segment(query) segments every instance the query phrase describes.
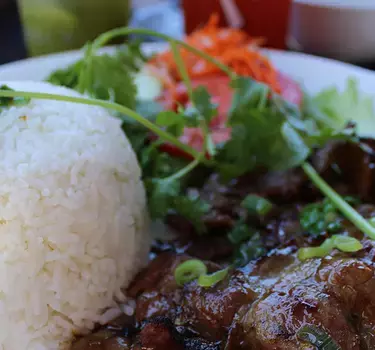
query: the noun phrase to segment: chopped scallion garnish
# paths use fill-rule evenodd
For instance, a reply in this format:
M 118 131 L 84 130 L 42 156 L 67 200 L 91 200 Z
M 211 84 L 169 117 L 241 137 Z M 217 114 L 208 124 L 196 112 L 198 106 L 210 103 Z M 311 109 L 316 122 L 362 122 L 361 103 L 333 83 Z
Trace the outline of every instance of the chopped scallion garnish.
M 196 259 L 192 259 L 186 261 L 182 263 L 175 269 L 175 274 L 174 272 L 175 279 L 178 285 L 182 286 L 187 283 L 193 281 L 197 279 L 202 275 L 207 273 L 207 268 L 205 264 L 200 260 Z
M 343 252 L 347 252 L 349 253 L 356 252 L 362 249 L 363 247 L 362 243 L 358 240 L 356 238 L 342 235 L 335 235 L 334 237 L 333 235 L 334 243 L 335 247 L 339 250 Z
M 321 245 L 317 247 L 308 247 L 299 249 L 298 254 L 298 258 L 301 260 L 306 260 L 312 258 L 321 258 L 326 256 L 329 255 L 332 250 L 333 250 L 334 246 L 333 242 L 331 238 L 327 238 Z
M 224 279 L 228 274 L 229 268 L 225 268 L 225 269 L 220 270 L 211 274 L 204 274 L 199 276 L 198 281 L 198 285 L 202 287 L 208 288 L 213 286 Z
M 223 280 L 228 274 L 229 268 L 222 269 L 211 274 L 207 274 L 207 268 L 205 264 L 200 260 L 196 259 L 192 259 L 186 261 L 182 263 L 176 268 L 174 273 L 177 284 L 181 286 L 192 281 L 197 280 L 198 285 L 205 288 L 211 287 L 217 283 Z
M 312 258 L 321 258 L 326 256 L 330 254 L 333 249 L 335 248 L 343 252 L 347 252 L 349 253 L 356 252 L 363 248 L 363 247 L 360 241 L 353 237 L 346 236 L 342 235 L 335 235 L 326 239 L 320 246 L 316 247 L 307 247 L 299 249 L 298 254 L 298 258 L 301 260 L 306 260 Z
M 248 239 L 252 237 L 257 231 L 253 229 L 250 228 L 247 224 L 242 221 L 238 221 L 237 223 L 227 235 L 228 239 L 234 244 L 239 244 Z

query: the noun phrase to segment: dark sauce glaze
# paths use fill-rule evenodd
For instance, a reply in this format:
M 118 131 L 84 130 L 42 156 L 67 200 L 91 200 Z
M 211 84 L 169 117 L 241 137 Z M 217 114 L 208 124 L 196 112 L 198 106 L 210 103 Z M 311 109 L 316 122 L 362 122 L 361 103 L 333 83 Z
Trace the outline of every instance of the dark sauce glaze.
M 357 253 L 345 254 L 335 251 L 325 258 L 299 261 L 295 254 L 299 247 L 319 243 L 326 238 L 324 234 L 316 240 L 303 231 L 299 224 L 299 212 L 306 203 L 321 200 L 320 196 L 298 169 L 283 173 L 271 173 L 260 170 L 255 173 L 232 182 L 226 186 L 220 185 L 213 174 L 199 191 L 201 196 L 212 203 L 212 211 L 204 219 L 210 233 L 216 233 L 202 237 L 196 236 L 190 224 L 173 215 L 166 221 L 180 233 L 177 240 L 169 243 L 153 242 L 152 259 L 146 269 L 139 274 L 128 289 L 128 295 L 136 301 L 134 317 L 124 316 L 78 340 L 72 345 L 72 350 L 160 350 L 186 349 L 197 350 L 288 349 L 315 349 L 314 345 L 300 339 L 296 334 L 304 325 L 312 325 L 326 332 L 343 350 L 356 349 L 375 349 L 375 243 L 367 239 L 347 221 L 343 221 L 342 232 L 362 240 L 364 248 Z M 210 288 L 201 288 L 195 281 L 179 288 L 174 279 L 174 271 L 177 265 L 193 256 L 205 260 L 210 272 L 221 269 L 232 255 L 233 249 L 225 234 L 241 213 L 239 203 L 249 193 L 255 193 L 270 199 L 278 205 L 264 218 L 255 220 L 252 224 L 259 228 L 268 252 L 262 257 L 234 270 L 222 281 Z M 341 193 L 356 195 L 366 202 L 375 204 L 375 183 L 373 142 L 367 142 L 367 150 L 351 144 L 332 144 L 315 154 L 311 160 L 320 173 Z M 375 207 L 370 203 L 357 208 L 366 217 L 375 216 Z

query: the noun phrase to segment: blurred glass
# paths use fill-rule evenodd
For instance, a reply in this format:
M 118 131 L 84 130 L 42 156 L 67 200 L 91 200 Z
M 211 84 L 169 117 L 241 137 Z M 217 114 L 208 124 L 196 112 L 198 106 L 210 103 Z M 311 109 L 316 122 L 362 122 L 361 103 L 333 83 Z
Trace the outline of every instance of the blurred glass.
M 114 28 L 127 25 L 130 15 L 130 0 L 18 0 L 25 40 L 29 55 L 33 56 L 74 49 L 79 48 L 84 45 L 87 41 L 93 39 L 100 34 Z

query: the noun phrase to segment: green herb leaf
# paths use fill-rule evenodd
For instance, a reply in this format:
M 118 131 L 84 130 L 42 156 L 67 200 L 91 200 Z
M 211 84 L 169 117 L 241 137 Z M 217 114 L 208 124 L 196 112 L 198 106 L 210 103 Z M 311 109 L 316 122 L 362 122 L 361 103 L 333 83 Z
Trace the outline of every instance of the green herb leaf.
M 255 232 L 250 229 L 251 238 L 239 245 L 236 250 L 234 256 L 234 265 L 238 267 L 242 267 L 249 263 L 250 260 L 256 259 L 265 254 L 266 250 L 265 249 L 262 241 L 259 232 Z
M 196 259 L 192 259 L 184 262 L 177 266 L 175 270 L 174 275 L 176 281 L 178 285 L 182 286 L 187 283 L 195 280 L 200 276 L 207 273 L 207 268 L 205 264 L 200 260 Z
M 324 147 L 328 143 L 334 141 L 358 142 L 359 140 L 356 134 L 356 129 L 352 127 L 349 127 L 340 131 L 339 131 L 326 127 L 317 132 L 312 134 L 305 138 L 306 143 L 312 148 L 312 147 L 316 148 L 320 148 Z
M 91 58 L 85 74 L 86 78 L 83 86 L 80 86 L 82 90 L 88 93 L 93 97 L 104 100 L 109 100 L 130 108 L 135 109 L 136 105 L 136 97 L 137 93 L 135 85 L 131 75 L 126 66 L 118 58 L 105 54 L 107 55 L 93 56 Z
M 209 275 L 207 274 L 201 274 L 198 278 L 198 285 L 202 287 L 207 288 L 211 287 L 223 280 L 227 277 L 229 271 L 229 267 L 224 269 L 220 270 Z
M 357 126 L 357 132 L 359 136 L 366 137 L 375 138 L 375 117 L 373 99 L 371 96 L 367 96 L 361 93 L 357 81 L 353 79 L 349 79 L 345 89 L 342 93 L 336 88 L 324 90 L 313 99 L 315 106 L 315 111 L 310 114 L 318 119 L 324 120 L 325 124 L 338 131 L 344 129 L 350 121 L 354 122 Z
M 89 57 L 84 60 L 80 60 L 65 69 L 58 70 L 50 75 L 47 79 L 51 83 L 68 87 L 73 89 L 78 90 L 78 84 L 82 91 L 87 93 L 92 97 L 100 99 L 113 101 L 130 108 L 135 109 L 136 105 L 136 97 L 137 93 L 135 84 L 131 75 L 132 70 L 128 66 L 124 64 L 124 54 L 112 55 L 105 54 L 95 56 L 88 53 Z M 84 82 L 81 75 L 84 71 Z
M 268 102 L 268 97 L 270 93 L 270 90 L 268 86 L 264 84 L 257 82 L 251 78 L 239 77 L 231 81 L 231 86 L 234 90 L 234 92 L 230 114 L 231 115 L 242 114 L 248 110 L 256 108 L 260 109 L 266 106 Z
M 188 196 L 178 196 L 173 199 L 173 208 L 175 211 L 193 224 L 198 233 L 205 233 L 206 229 L 202 219 L 203 216 L 208 213 L 212 206 L 207 202 L 199 198 L 192 198 Z
M 181 187 L 180 182 L 176 180 L 172 181 L 168 179 L 160 179 L 154 178 L 146 181 L 146 186 L 148 190 L 149 196 L 149 210 L 151 215 L 153 219 L 160 218 L 164 218 L 168 211 L 172 206 L 173 201 L 176 196 L 180 194 Z
M 225 166 L 221 168 L 223 177 L 238 176 L 250 170 L 256 165 L 263 166 L 273 170 L 284 170 L 301 164 L 310 154 L 310 149 L 306 144 L 301 133 L 288 121 L 288 117 L 281 112 L 279 106 L 273 99 L 269 99 L 269 89 L 262 84 L 257 83 L 249 78 L 239 78 L 232 83 L 234 90 L 233 103 L 228 126 L 232 127 L 232 138 L 224 145 L 219 154 L 219 160 Z
M 165 127 L 167 131 L 177 137 L 179 137 L 182 133 L 185 126 L 185 123 L 184 116 L 178 113 L 176 113 L 172 111 L 163 111 L 157 115 L 156 121 L 157 125 Z
M 120 62 L 122 66 L 126 68 L 130 72 L 137 72 L 141 68 L 148 58 L 143 55 L 141 48 L 141 42 L 134 41 L 120 47 L 113 56 L 116 59 Z M 59 69 L 52 73 L 46 80 L 51 83 L 57 85 L 64 86 L 69 88 L 76 89 L 78 85 L 79 77 L 85 63 L 84 59 L 81 59 L 64 69 Z
M 84 62 L 83 60 L 80 60 L 64 69 L 61 69 L 57 70 L 50 75 L 47 79 L 47 81 L 55 85 L 64 86 L 72 89 L 76 89 L 77 85 L 78 85 L 79 75 L 83 66 Z
M 316 171 L 309 163 L 303 163 L 302 167 L 305 173 L 310 179 L 315 186 L 329 199 L 338 210 L 360 230 L 367 235 L 372 239 L 375 239 L 375 230 L 373 226 L 359 213 L 343 198 L 331 187 L 325 181 Z
M 263 216 L 267 214 L 272 208 L 272 203 L 266 199 L 260 196 L 253 194 L 251 194 L 246 196 L 241 205 L 243 207 L 247 209 L 249 213 L 254 214 L 261 216 Z
M 228 238 L 233 244 L 237 245 L 250 238 L 258 232 L 255 231 L 242 221 L 238 221 L 237 223 L 228 234 Z
M 326 231 L 332 233 L 339 231 L 342 228 L 341 223 L 342 216 L 339 213 L 330 200 L 326 199 L 324 201 L 317 203 L 313 203 L 305 206 L 300 213 L 300 223 L 303 230 L 314 236 L 317 236 Z
M 217 105 L 213 104 L 212 105 L 211 99 L 212 99 L 206 88 L 202 86 L 198 86 L 198 87 L 194 89 L 192 95 L 193 101 L 192 101 L 194 106 L 207 123 L 211 121 L 213 117 L 217 116 L 218 112 L 217 109 Z
M 30 98 L 24 97 L 0 97 L 0 108 L 2 107 L 19 106 L 26 105 L 30 102 Z M 1 87 L 0 85 L 0 90 L 11 91 L 15 91 L 6 85 L 2 85 Z
M 147 57 L 143 54 L 141 46 L 142 46 L 142 40 L 133 40 L 135 41 L 130 41 L 125 45 L 120 46 L 116 53 L 116 56 L 127 69 L 133 72 L 139 71 L 142 67 L 149 59 L 149 57 Z

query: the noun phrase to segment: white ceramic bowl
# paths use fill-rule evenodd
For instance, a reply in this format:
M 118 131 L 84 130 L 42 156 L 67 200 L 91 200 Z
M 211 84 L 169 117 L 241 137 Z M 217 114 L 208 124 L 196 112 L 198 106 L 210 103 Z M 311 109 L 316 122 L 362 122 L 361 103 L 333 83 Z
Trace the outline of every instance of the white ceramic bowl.
M 360 63 L 361 62 L 375 61 L 375 0 L 294 0 L 291 17 L 289 46 L 293 49 L 309 53 L 347 61 Z

